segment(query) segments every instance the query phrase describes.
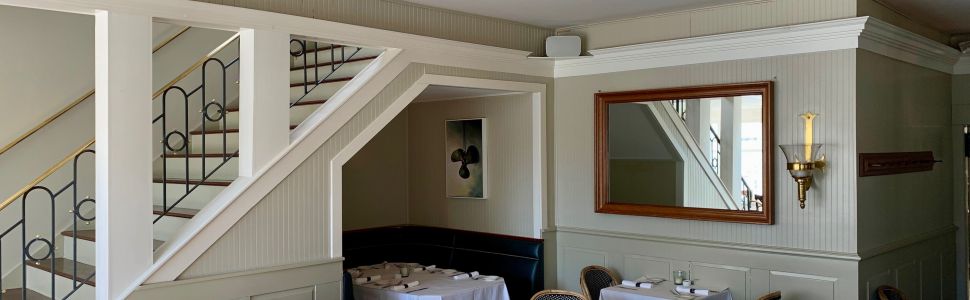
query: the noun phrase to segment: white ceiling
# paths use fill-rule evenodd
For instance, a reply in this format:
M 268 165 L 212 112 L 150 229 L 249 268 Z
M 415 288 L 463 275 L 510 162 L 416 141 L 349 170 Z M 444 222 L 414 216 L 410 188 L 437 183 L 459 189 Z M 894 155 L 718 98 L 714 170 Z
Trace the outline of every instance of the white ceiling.
M 724 4 L 743 2 L 748 0 L 477 0 L 404 0 L 412 3 L 504 19 L 549 28 L 555 28 L 599 22 L 637 16 L 677 11 Z
M 479 97 L 498 95 L 514 94 L 514 92 L 503 90 L 483 89 L 433 85 L 427 87 L 424 91 L 415 98 L 414 102 L 425 102 L 449 100 L 455 100 Z
M 877 0 L 889 6 L 901 14 L 920 22 L 933 28 L 950 34 L 963 33 L 970 33 L 970 0 Z

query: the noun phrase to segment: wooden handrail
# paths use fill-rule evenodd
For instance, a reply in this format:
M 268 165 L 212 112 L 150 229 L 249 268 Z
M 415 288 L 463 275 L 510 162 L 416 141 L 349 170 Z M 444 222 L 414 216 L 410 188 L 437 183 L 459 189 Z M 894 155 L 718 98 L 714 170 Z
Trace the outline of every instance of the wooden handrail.
M 9 143 L 1 148 L 0 149 L 0 155 L 1 155 L 8 151 L 57 119 L 61 116 L 75 107 L 87 99 L 94 95 L 95 91 L 96 90 L 92 89 L 82 96 L 73 101 L 26 132 L 19 136 Z M 170 43 L 191 28 L 187 26 L 178 32 L 157 45 L 153 49 L 153 54 Z

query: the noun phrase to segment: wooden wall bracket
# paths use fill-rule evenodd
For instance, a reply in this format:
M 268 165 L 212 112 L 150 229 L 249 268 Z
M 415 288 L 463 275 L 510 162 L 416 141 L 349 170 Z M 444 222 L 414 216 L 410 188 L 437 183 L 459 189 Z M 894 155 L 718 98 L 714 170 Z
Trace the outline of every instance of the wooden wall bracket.
M 943 161 L 934 159 L 932 151 L 923 151 L 919 152 L 903 152 L 881 153 L 859 153 L 859 177 L 876 176 L 928 171 L 932 171 L 934 164 Z

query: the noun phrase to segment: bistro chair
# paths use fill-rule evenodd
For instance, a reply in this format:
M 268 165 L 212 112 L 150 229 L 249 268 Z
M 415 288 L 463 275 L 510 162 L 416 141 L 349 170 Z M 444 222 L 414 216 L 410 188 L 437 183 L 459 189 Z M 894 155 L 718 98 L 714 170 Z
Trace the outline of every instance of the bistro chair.
M 586 298 L 588 299 L 597 300 L 600 298 L 600 290 L 620 284 L 620 277 L 607 267 L 593 265 L 595 266 L 588 266 L 581 270 L 580 277 L 580 285 Z
M 780 300 L 781 298 L 781 292 L 779 291 L 774 291 L 772 292 L 759 297 L 758 300 Z
M 886 285 L 881 286 L 877 287 L 873 294 L 873 298 L 879 300 L 907 300 L 904 294 L 898 289 L 894 287 Z
M 544 290 L 538 292 L 531 297 L 531 300 L 590 300 L 583 295 L 575 292 L 563 290 Z

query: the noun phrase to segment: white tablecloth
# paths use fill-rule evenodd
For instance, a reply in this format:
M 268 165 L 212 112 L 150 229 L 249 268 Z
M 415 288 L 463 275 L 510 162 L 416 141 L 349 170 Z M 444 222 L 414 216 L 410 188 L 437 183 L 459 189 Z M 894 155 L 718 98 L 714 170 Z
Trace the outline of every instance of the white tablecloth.
M 600 300 L 665 300 L 674 299 L 679 300 L 678 296 L 671 292 L 675 286 L 671 281 L 666 281 L 658 285 L 654 285 L 651 289 L 641 288 L 635 288 L 624 286 L 615 286 L 601 290 Z M 734 300 L 730 290 L 726 290 L 704 297 L 699 296 L 693 299 L 700 300 Z M 701 286 L 695 288 L 705 288 Z
M 362 276 L 370 276 L 380 274 L 383 279 L 389 279 L 394 283 L 401 280 L 405 282 L 419 281 L 420 285 L 400 291 L 395 291 L 372 284 L 355 284 L 353 289 L 355 300 L 510 300 L 504 280 L 488 281 L 468 279 L 454 280 L 448 276 L 440 273 L 414 272 L 409 277 L 401 279 L 394 279 L 394 275 L 399 273 L 398 267 L 392 265 L 386 269 L 380 269 L 362 270 Z

